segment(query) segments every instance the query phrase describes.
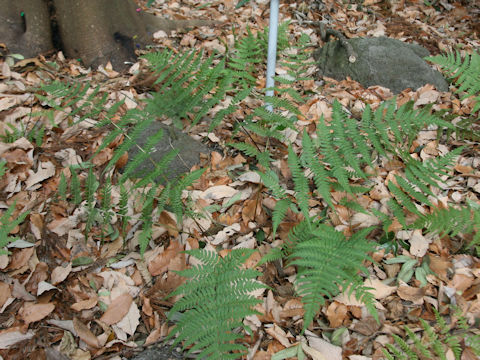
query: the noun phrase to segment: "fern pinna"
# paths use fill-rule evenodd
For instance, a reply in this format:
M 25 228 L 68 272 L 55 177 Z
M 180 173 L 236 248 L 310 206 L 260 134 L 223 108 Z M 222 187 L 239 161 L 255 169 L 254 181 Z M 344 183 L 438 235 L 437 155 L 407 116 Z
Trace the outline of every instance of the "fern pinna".
M 321 306 L 325 304 L 325 299 L 330 299 L 341 291 L 346 291 L 348 295 L 355 294 L 356 298 L 364 303 L 374 317 L 378 319 L 373 296 L 364 285 L 359 272 L 369 273 L 362 263 L 369 258 L 367 254 L 376 248 L 373 243 L 364 238 L 372 230 L 369 228 L 361 230 L 348 239 L 342 233 L 327 225 L 315 222 L 309 224 L 305 221 L 294 228 L 290 233 L 283 251 L 288 254 L 287 259 L 289 264 L 298 266 L 296 282 L 297 290 L 304 304 L 304 330 L 310 325 Z
M 462 312 L 459 308 L 454 311 L 453 316 L 458 321 L 451 320 L 450 324 L 444 319 L 434 307 L 433 309 L 435 315 L 436 323 L 434 327 L 422 319 L 419 319 L 423 333 L 421 337 L 415 334 L 411 329 L 406 326 L 404 328 L 406 336 L 402 338 L 399 335 L 393 334 L 395 344 L 387 344 L 386 349 L 382 349 L 386 360 L 418 360 L 437 359 L 444 360 L 451 359 L 447 355 L 449 349 L 456 360 L 462 359 L 462 342 L 469 346 L 475 355 L 480 356 L 480 334 L 473 335 L 470 328 L 467 324 L 466 318 L 462 316 Z
M 182 120 L 188 120 L 190 124 L 195 124 L 223 99 L 227 91 L 231 90 L 232 76 L 231 72 L 225 69 L 225 60 L 216 63 L 213 55 L 203 60 L 203 52 L 195 50 L 181 54 L 175 54 L 170 51 L 166 50 L 158 53 L 148 54 L 144 56 L 150 62 L 152 70 L 158 74 L 156 82 L 160 88 L 152 94 L 152 98 L 147 100 L 147 111 L 160 117 L 165 116 L 172 120 L 177 127 L 183 128 Z
M 480 111 L 480 52 L 474 51 L 470 54 L 466 54 L 463 59 L 459 51 L 438 55 L 437 56 L 427 57 L 426 59 L 440 66 L 441 70 L 447 74 L 458 87 L 457 93 L 465 93 L 462 99 L 474 95 L 476 104 L 475 105 L 472 112 Z
M 259 314 L 252 308 L 261 301 L 251 295 L 253 291 L 267 287 L 255 279 L 262 274 L 254 269 L 246 269 L 241 267 L 252 254 L 254 250 L 246 249 L 234 249 L 222 258 L 216 252 L 199 249 L 186 251 L 187 254 L 200 260 L 202 264 L 177 272 L 188 280 L 168 296 L 169 298 L 178 295 L 183 295 L 174 305 L 170 311 L 169 319 L 179 312 L 183 312 L 168 338 L 176 337 L 173 345 L 183 342 L 184 349 L 188 349 L 188 353 L 199 352 L 197 358 L 220 359 L 239 359 L 246 351 L 245 346 L 236 342 L 244 336 L 238 330 L 244 328 L 243 319 L 248 315 Z

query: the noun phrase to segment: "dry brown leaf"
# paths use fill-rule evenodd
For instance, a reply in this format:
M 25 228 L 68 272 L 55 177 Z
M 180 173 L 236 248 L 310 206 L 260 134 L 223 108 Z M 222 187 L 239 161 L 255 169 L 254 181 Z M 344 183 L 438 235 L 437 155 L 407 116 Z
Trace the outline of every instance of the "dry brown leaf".
M 132 301 L 128 310 L 127 314 L 118 322 L 114 325 L 124 331 L 126 334 L 130 335 L 130 336 L 134 334 L 137 327 L 140 323 L 139 318 L 140 320 L 140 312 L 136 304 Z
M 52 303 L 41 304 L 37 304 L 26 302 L 19 311 L 20 316 L 26 324 L 28 324 L 39 321 L 47 316 L 55 309 L 55 305 Z
M 178 236 L 177 222 L 174 219 L 168 212 L 164 211 L 163 210 L 159 217 L 158 223 L 165 227 L 169 235 L 175 238 Z
M 473 169 L 471 166 L 462 165 L 460 164 L 456 164 L 454 167 L 454 169 L 458 172 L 462 174 L 468 174 L 473 173 L 474 170 Z
M 214 186 L 209 188 L 201 193 L 200 195 L 202 199 L 218 200 L 220 199 L 233 197 L 238 191 L 238 190 L 226 185 L 217 185 L 219 186 Z
M 374 334 L 379 330 L 382 325 L 382 324 L 377 322 L 376 319 L 371 316 L 367 316 L 360 319 L 362 320 L 357 320 L 353 326 L 353 329 L 357 332 L 361 334 L 366 336 L 370 336 Z
M 338 302 L 334 301 L 328 307 L 326 311 L 326 315 L 330 324 L 330 327 L 335 328 L 340 327 L 344 322 L 347 318 L 348 309 L 345 305 Z
M 152 259 L 148 263 L 148 270 L 152 276 L 157 276 L 165 273 L 168 269 L 171 261 L 174 257 L 182 255 L 179 253 L 185 249 L 178 241 L 171 241 L 169 246 L 164 252 L 159 254 Z
M 429 265 L 430 269 L 442 280 L 444 281 L 448 281 L 448 275 L 449 269 L 453 266 L 452 262 L 446 259 L 444 259 L 438 256 L 429 255 L 430 264 Z
M 375 298 L 375 299 L 379 300 L 387 297 L 394 293 L 397 289 L 397 286 L 390 286 L 386 285 L 381 281 L 377 279 L 367 279 L 363 285 L 372 289 L 368 291 L 373 294 Z
M 431 239 L 428 239 L 422 235 L 422 230 L 414 230 L 409 240 L 411 246 L 410 249 L 410 253 L 414 256 L 419 257 L 423 257 L 426 253 L 431 242 Z
M 132 304 L 133 300 L 132 296 L 128 293 L 123 293 L 112 300 L 112 301 L 105 312 L 100 319 L 103 322 L 109 325 L 115 324 L 121 321 L 125 315 L 129 312 L 130 306 Z
M 26 265 L 29 260 L 32 256 L 34 252 L 35 248 L 33 247 L 29 247 L 31 248 L 27 248 L 16 250 L 18 251 L 13 251 L 8 269 L 11 270 L 16 270 L 21 268 Z
M 260 212 L 261 208 L 258 203 L 258 201 L 253 199 L 248 199 L 250 200 L 245 200 L 244 205 L 242 211 L 242 217 L 244 225 L 247 226 L 249 222 L 254 220 L 256 216 L 257 215 L 255 214 Z
M 150 303 L 150 298 L 145 296 L 142 296 L 143 305 L 142 308 L 142 312 L 148 316 L 152 316 L 153 315 L 153 311 L 152 307 Z
M 54 286 L 64 281 L 68 276 L 72 270 L 72 264 L 70 263 L 65 267 L 61 266 L 57 266 L 52 272 L 51 277 L 51 282 Z
M 469 276 L 465 274 L 458 274 L 458 273 L 454 275 L 452 279 L 448 284 L 449 287 L 453 287 L 454 288 L 458 291 L 462 292 L 466 290 L 471 287 L 474 281 L 474 277 L 470 275 L 471 276 Z
M 98 302 L 98 299 L 95 297 L 94 297 L 81 301 L 75 303 L 70 306 L 72 310 L 77 311 L 81 311 L 86 309 L 90 309 L 94 307 Z
M 31 190 L 35 184 L 37 184 L 55 175 L 55 166 L 53 163 L 48 161 L 49 162 L 41 162 L 38 167 L 37 172 L 33 172 L 32 170 L 29 170 L 29 176 L 25 183 L 27 190 Z
M 8 298 L 10 298 L 11 294 L 11 290 L 9 285 L 3 282 L 0 282 L 0 308 L 4 305 Z
M 83 341 L 89 346 L 93 348 L 99 348 L 99 342 L 97 338 L 90 330 L 82 321 L 75 317 L 73 319 L 73 325 L 76 332 L 79 338 Z
M 14 327 L 0 331 L 0 349 L 7 349 L 16 344 L 23 341 L 31 339 L 35 334 L 34 332 L 30 330 L 25 333 L 24 328 L 16 326 L 18 327 Z
M 36 240 L 40 240 L 42 236 L 42 232 L 44 227 L 43 216 L 43 215 L 36 213 L 32 213 L 29 215 L 30 223 L 30 228 L 32 232 L 36 239 Z
M 273 323 L 273 327 L 270 327 L 265 329 L 266 333 L 273 337 L 275 339 L 285 347 L 289 347 L 291 346 L 290 342 L 288 338 L 293 336 L 289 334 L 288 334 L 281 328 L 277 325 Z
M 410 301 L 417 305 L 419 305 L 423 304 L 423 297 L 425 294 L 426 288 L 417 288 L 409 286 L 405 283 L 400 281 L 401 285 L 400 284 L 397 290 L 397 294 L 404 300 Z
M 314 349 L 318 351 L 323 355 L 329 360 L 342 360 L 342 348 L 334 345 L 320 338 L 309 331 L 306 331 L 305 333 L 308 340 L 308 345 Z

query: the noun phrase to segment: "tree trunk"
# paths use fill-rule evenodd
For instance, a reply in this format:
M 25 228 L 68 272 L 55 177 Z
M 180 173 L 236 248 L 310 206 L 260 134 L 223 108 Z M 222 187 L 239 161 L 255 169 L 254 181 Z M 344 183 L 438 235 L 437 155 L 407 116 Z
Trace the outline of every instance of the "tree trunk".
M 96 66 L 110 60 L 115 68 L 121 68 L 125 66 L 124 62 L 135 62 L 135 47 L 144 46 L 148 38 L 145 27 L 141 21 L 141 16 L 137 13 L 133 2 L 122 0 L 54 0 L 57 21 L 65 55 L 69 57 L 80 58 L 85 64 Z
M 115 69 L 125 69 L 129 63 L 135 61 L 135 50 L 147 44 L 151 38 L 152 31 L 180 29 L 194 26 L 211 25 L 216 22 L 201 20 L 189 20 L 181 21 L 161 19 L 141 11 L 137 13 L 135 3 L 130 0 L 0 0 L 0 8 L 3 12 L 0 16 L 0 42 L 4 42 L 10 53 L 19 53 L 27 57 L 33 57 L 40 53 L 44 53 L 54 49 L 54 45 L 62 50 L 66 56 L 81 59 L 86 66 L 97 66 L 110 61 Z M 56 41 L 52 40 L 52 30 L 55 37 Z
M 10 53 L 19 53 L 26 57 L 33 57 L 40 53 L 44 53 L 54 49 L 50 24 L 50 16 L 46 0 L 0 0 L 0 41 L 6 45 Z

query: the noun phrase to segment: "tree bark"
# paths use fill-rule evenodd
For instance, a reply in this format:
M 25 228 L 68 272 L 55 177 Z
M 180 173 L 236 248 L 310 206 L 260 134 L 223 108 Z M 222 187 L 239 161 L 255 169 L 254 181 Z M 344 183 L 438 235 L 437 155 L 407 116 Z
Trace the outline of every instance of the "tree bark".
M 4 42 L 10 53 L 19 53 L 27 57 L 33 57 L 40 53 L 44 53 L 54 49 L 54 42 L 52 38 L 52 26 L 51 19 L 54 18 L 57 26 L 54 28 L 59 39 L 56 45 L 60 46 L 66 56 L 81 59 L 85 65 L 95 67 L 110 61 L 115 69 L 123 69 L 136 60 L 135 51 L 144 46 L 150 41 L 154 31 L 161 30 L 167 31 L 197 26 L 212 25 L 215 21 L 197 20 L 166 20 L 144 12 L 137 12 L 135 2 L 130 0 L 0 0 L 0 8 L 2 12 L 0 16 L 0 42 Z
M 0 0 L 0 42 L 5 43 L 10 53 L 19 53 L 28 58 L 54 49 L 50 24 L 50 16 L 46 0 Z
M 141 22 L 141 16 L 137 13 L 133 2 L 122 0 L 54 0 L 57 21 L 65 55 L 69 57 L 80 58 L 86 64 L 95 66 L 110 61 L 115 68 L 125 68 L 125 62 L 135 62 L 135 48 L 144 46 L 148 38 L 145 26 Z

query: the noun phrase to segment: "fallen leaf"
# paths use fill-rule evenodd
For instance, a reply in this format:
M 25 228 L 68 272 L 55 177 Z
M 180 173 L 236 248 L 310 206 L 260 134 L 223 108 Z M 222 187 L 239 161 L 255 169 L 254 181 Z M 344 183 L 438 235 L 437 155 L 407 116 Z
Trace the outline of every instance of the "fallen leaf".
M 20 342 L 31 339 L 36 334 L 30 330 L 25 333 L 22 327 L 14 327 L 0 331 L 0 349 L 7 349 L 12 346 Z
M 73 319 L 73 325 L 76 332 L 78 336 L 83 341 L 89 346 L 95 348 L 99 348 L 99 342 L 97 338 L 90 330 L 82 321 L 75 317 Z
M 39 183 L 46 179 L 47 179 L 55 175 L 55 165 L 51 162 L 41 162 L 38 167 L 37 171 L 35 174 L 33 171 L 29 170 L 29 174 L 30 174 L 28 178 L 25 182 L 26 188 L 27 190 L 31 190 L 33 189 L 29 189 L 34 185 Z
M 401 285 L 399 286 L 397 290 L 397 294 L 404 300 L 410 301 L 417 305 L 419 305 L 423 304 L 423 297 L 425 294 L 426 288 L 417 288 L 409 286 L 403 282 L 401 281 L 400 280 Z
M 137 327 L 140 323 L 139 318 L 140 320 L 140 312 L 136 304 L 132 301 L 130 305 L 129 309 L 127 313 L 120 321 L 116 323 L 116 326 L 123 330 L 126 334 L 133 335 L 135 332 Z
M 3 282 L 0 282 L 0 308 L 4 305 L 8 298 L 10 298 L 11 294 L 11 290 L 9 285 Z
M 411 246 L 410 249 L 410 253 L 414 256 L 418 257 L 422 257 L 425 255 L 432 240 L 427 238 L 422 235 L 422 230 L 416 229 L 418 230 L 414 230 L 409 241 Z
M 166 250 L 156 256 L 148 262 L 148 270 L 152 276 L 156 276 L 160 275 L 164 273 L 168 270 L 170 262 L 174 257 L 179 256 L 179 253 L 185 249 L 178 241 L 171 241 L 170 244 Z
M 19 311 L 20 316 L 26 324 L 29 324 L 41 320 L 47 316 L 55 309 L 55 305 L 52 303 L 41 304 L 37 304 L 26 302 Z
M 347 317 L 347 313 L 348 311 L 347 306 L 338 302 L 334 301 L 328 307 L 326 313 L 326 315 L 330 324 L 330 327 L 335 328 L 337 328 L 341 326 L 346 319 Z
M 51 282 L 54 286 L 64 281 L 68 276 L 72 270 L 72 264 L 70 263 L 65 267 L 61 266 L 57 266 L 57 267 L 53 269 L 51 276 Z
M 117 323 L 122 320 L 122 319 L 128 312 L 133 300 L 132 296 L 128 293 L 124 293 L 119 296 L 112 300 L 112 301 L 105 312 L 100 319 L 103 322 L 108 325 L 112 325 Z
M 320 338 L 309 331 L 306 331 L 305 333 L 308 340 L 308 345 L 314 349 L 318 351 L 323 355 L 324 355 L 326 359 L 331 360 L 342 360 L 342 348 L 334 345 Z
M 37 294 L 35 295 L 39 296 L 45 292 L 52 290 L 58 290 L 58 288 L 45 281 L 42 281 L 38 283 Z
M 80 311 L 93 308 L 98 302 L 98 299 L 95 297 L 94 297 L 81 301 L 75 303 L 70 306 L 72 310 L 76 311 Z
M 9 270 L 16 270 L 21 268 L 26 265 L 29 260 L 32 256 L 34 252 L 34 247 L 29 247 L 31 248 L 26 248 L 13 252 L 13 254 L 10 261 Z
M 217 186 L 214 186 L 209 188 L 201 193 L 200 196 L 203 199 L 218 200 L 220 199 L 234 196 L 234 195 L 239 191 L 227 185 L 221 185 Z
M 265 329 L 266 333 L 273 337 L 275 339 L 285 347 L 290 347 L 291 345 L 290 341 L 289 341 L 287 333 L 277 325 L 273 323 L 273 327 L 270 327 Z
M 385 284 L 381 281 L 377 279 L 367 279 L 364 283 L 364 287 L 368 287 L 373 289 L 369 290 L 368 291 L 374 295 L 375 299 L 379 300 L 387 297 L 396 291 L 398 287 L 396 286 L 389 286 Z

